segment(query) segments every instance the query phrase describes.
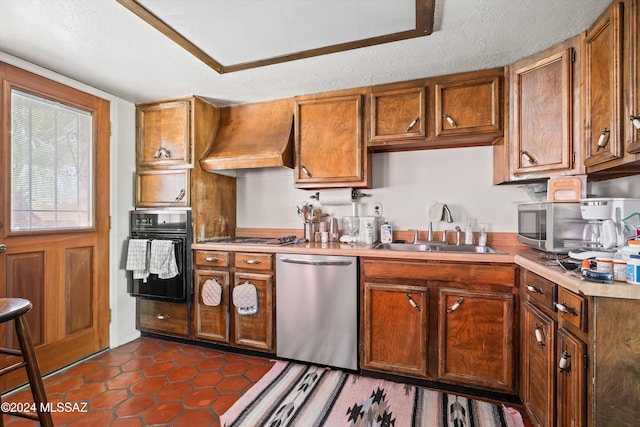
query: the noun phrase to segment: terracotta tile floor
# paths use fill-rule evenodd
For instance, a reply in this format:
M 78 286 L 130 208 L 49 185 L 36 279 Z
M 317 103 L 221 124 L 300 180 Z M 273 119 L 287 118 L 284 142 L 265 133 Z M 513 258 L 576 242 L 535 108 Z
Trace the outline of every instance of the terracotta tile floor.
M 123 427 L 167 425 L 196 427 L 201 426 L 219 426 L 219 414 L 223 413 L 252 385 L 256 382 L 271 368 L 273 361 L 268 359 L 224 352 L 218 350 L 147 338 L 140 338 L 132 342 L 100 354 L 45 379 L 45 388 L 48 400 L 54 404 L 60 402 L 78 403 L 78 410 L 55 412 L 51 415 L 56 426 L 112 426 Z M 29 389 L 2 396 L 5 402 L 33 402 Z M 37 422 L 4 415 L 5 426 L 38 426 Z M 80 406 L 86 404 L 87 412 L 82 412 Z
M 77 404 L 77 410 L 56 412 L 52 414 L 54 424 L 59 427 L 66 426 L 113 426 L 120 427 L 165 426 L 180 427 L 219 426 L 219 415 L 225 412 L 236 400 L 271 368 L 273 361 L 265 358 L 229 353 L 219 350 L 143 337 L 122 346 L 99 354 L 65 370 L 45 378 L 45 387 L 48 399 L 53 405 L 62 402 Z M 33 402 L 29 389 L 18 391 L 2 397 L 5 402 Z M 5 427 L 38 426 L 37 422 L 4 415 Z M 525 418 L 525 426 L 532 426 L 530 419 Z M 85 402 L 87 413 L 81 410 Z

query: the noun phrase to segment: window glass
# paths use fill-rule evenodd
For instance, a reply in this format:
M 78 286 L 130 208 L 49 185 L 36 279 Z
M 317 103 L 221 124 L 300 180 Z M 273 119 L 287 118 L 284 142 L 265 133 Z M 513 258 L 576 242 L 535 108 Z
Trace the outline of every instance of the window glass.
M 13 89 L 11 95 L 11 231 L 50 230 L 88 228 L 93 227 L 92 176 L 92 117 L 91 113 L 40 97 Z

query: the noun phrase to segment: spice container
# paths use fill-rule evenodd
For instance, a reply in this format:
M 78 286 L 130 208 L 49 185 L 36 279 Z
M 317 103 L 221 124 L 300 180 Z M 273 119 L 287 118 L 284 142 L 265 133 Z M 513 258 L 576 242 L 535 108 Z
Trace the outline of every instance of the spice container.
M 614 281 L 621 282 L 626 282 L 627 264 L 626 260 L 618 259 L 613 259 L 613 269 Z

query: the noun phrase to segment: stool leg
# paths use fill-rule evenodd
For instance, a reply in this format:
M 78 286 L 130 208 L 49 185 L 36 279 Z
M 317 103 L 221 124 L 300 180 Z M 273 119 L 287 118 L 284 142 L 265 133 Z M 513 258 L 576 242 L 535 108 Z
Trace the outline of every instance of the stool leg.
M 24 316 L 18 316 L 15 320 L 15 328 L 24 361 L 27 363 L 25 367 L 28 377 L 31 390 L 37 409 L 40 425 L 44 427 L 54 427 L 50 412 L 41 411 L 46 407 L 47 399 L 31 337 L 29 326 Z

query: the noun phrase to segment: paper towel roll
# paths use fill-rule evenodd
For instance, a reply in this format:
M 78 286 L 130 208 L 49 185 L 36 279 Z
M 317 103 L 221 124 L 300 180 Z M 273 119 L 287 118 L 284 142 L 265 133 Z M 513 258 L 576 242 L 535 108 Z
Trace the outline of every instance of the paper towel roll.
M 318 194 L 318 199 L 321 205 L 348 205 L 352 203 L 352 188 L 347 188 L 345 189 L 333 189 L 321 191 Z

